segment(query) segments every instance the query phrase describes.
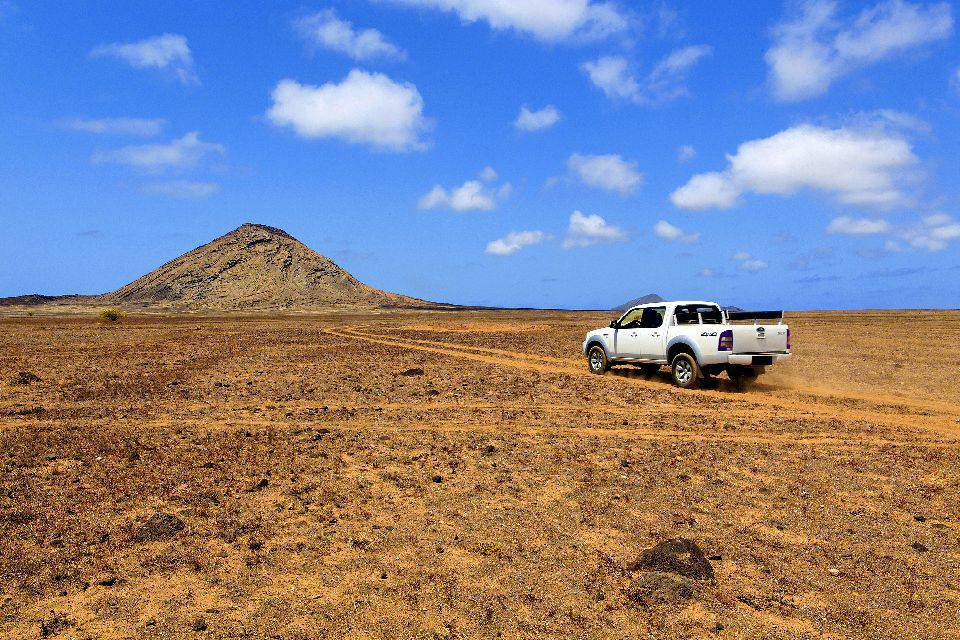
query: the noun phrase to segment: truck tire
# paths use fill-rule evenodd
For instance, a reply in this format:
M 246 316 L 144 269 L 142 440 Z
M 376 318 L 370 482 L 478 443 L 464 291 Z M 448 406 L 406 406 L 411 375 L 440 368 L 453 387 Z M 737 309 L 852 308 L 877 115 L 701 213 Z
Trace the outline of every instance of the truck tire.
M 673 381 L 678 387 L 688 389 L 694 389 L 699 386 L 701 378 L 701 373 L 695 358 L 690 354 L 681 352 L 674 357 L 671 366 L 671 372 Z
M 588 361 L 588 366 L 591 373 L 601 375 L 609 369 L 609 363 L 604 349 L 599 345 L 593 345 L 588 351 L 587 357 Z

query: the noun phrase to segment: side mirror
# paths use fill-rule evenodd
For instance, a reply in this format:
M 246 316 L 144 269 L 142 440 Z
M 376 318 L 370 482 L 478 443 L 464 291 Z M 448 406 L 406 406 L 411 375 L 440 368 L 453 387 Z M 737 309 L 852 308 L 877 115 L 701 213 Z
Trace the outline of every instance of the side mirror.
M 619 327 L 618 321 L 616 320 L 612 320 L 610 323 L 609 327 L 613 329 L 618 329 Z

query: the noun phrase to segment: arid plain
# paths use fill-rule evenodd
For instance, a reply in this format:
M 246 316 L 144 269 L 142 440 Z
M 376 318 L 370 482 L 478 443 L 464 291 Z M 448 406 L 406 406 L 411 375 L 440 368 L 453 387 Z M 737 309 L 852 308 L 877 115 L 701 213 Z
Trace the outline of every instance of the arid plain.
M 592 377 L 579 351 L 584 331 L 607 323 L 612 314 L 490 311 L 329 314 L 243 317 L 132 315 L 118 324 L 102 324 L 89 315 L 0 318 L 0 636 L 7 638 L 899 638 L 960 638 L 960 312 L 869 312 L 788 314 L 796 358 L 742 393 L 721 380 L 711 388 L 684 392 L 629 367 Z M 643 561 L 641 553 L 676 537 L 694 542 L 709 567 Z

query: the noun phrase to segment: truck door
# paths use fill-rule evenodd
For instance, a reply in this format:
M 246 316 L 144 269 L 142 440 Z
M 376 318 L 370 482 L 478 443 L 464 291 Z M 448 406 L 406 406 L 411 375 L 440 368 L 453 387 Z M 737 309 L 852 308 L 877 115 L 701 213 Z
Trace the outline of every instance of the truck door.
M 646 360 L 663 360 L 666 356 L 666 332 L 665 323 L 666 307 L 647 307 L 643 312 L 640 322 L 640 326 L 637 330 L 637 339 L 639 346 L 640 357 Z
M 641 358 L 642 348 L 641 341 L 639 335 L 641 320 L 646 309 L 633 309 L 627 313 L 620 319 L 618 328 L 615 332 L 615 345 L 616 357 L 621 358 Z

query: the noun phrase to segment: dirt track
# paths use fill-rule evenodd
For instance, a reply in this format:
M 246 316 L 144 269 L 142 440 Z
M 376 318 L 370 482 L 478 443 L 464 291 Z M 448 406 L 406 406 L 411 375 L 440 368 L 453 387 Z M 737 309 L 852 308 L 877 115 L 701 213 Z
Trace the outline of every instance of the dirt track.
M 610 320 L 603 315 L 521 312 L 248 318 L 134 318 L 107 328 L 87 318 L 9 319 L 0 322 L 0 434 L 5 453 L 0 501 L 0 636 L 100 638 L 531 637 L 960 638 L 960 385 L 960 313 L 805 314 L 793 317 L 795 360 L 743 394 L 720 380 L 712 388 L 685 392 L 630 368 L 592 377 L 578 352 L 584 331 Z M 711 559 L 714 581 L 628 568 L 642 550 L 677 536 L 695 541 Z M 934 333 L 952 350 L 931 354 L 925 340 Z M 13 385 L 18 371 L 34 372 L 41 381 Z

